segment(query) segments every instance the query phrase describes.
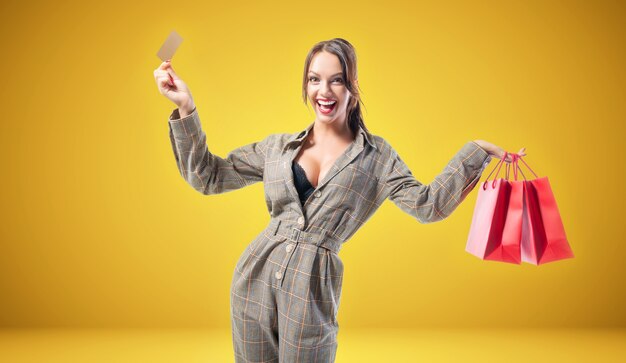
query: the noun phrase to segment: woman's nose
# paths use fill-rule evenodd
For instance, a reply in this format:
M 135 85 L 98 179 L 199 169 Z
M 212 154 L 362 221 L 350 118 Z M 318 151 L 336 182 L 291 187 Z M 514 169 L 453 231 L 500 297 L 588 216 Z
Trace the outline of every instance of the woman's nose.
M 329 82 L 325 81 L 326 82 L 322 82 L 321 90 L 323 95 L 328 95 L 330 90 L 330 86 Z

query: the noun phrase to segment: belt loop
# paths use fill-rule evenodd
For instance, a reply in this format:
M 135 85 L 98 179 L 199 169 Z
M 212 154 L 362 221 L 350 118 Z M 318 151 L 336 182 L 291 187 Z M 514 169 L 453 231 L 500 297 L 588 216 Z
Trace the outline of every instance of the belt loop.
M 325 240 L 326 234 L 327 233 L 325 229 L 322 229 L 322 232 L 317 236 L 319 236 L 317 242 L 316 240 L 316 245 L 319 247 L 323 244 Z
M 330 278 L 329 265 L 330 253 L 329 251 L 325 249 L 326 260 L 325 273 L 325 282 L 326 286 L 328 285 L 328 281 Z
M 295 227 L 293 227 L 291 231 L 290 238 L 293 242 L 298 243 L 300 242 L 300 236 L 303 231 L 302 231 Z

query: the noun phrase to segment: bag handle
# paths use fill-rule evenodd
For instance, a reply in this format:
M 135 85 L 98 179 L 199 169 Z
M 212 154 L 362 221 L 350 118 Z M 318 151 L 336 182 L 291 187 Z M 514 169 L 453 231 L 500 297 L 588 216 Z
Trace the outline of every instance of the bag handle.
M 505 167 L 505 179 L 507 179 L 508 181 L 509 175 L 510 163 L 507 163 Z
M 509 154 L 513 159 L 511 163 L 512 165 L 507 164 L 505 171 L 505 179 L 509 181 L 509 168 L 512 167 L 513 171 L 514 180 L 517 181 L 518 179 L 518 171 L 521 173 L 524 180 L 527 180 L 522 170 L 519 165 L 519 161 L 520 159 L 533 174 L 536 178 L 540 178 L 536 174 L 519 154 L 513 153 L 509 153 L 505 151 L 503 156 L 489 174 L 486 179 L 482 186 L 484 191 L 486 189 L 487 183 L 492 173 L 497 169 L 497 171 L 492 182 L 492 188 L 495 188 L 496 181 L 502 164 Z
M 498 168 L 498 171 L 497 171 L 493 181 L 492 184 L 492 188 L 496 188 L 495 187 L 496 180 L 503 162 L 506 157 L 509 154 L 505 150 L 503 158 L 501 158 L 497 165 L 494 168 L 487 177 L 482 186 L 483 190 L 486 190 L 486 186 L 489 178 L 495 169 Z
M 512 154 L 514 167 L 515 181 L 518 181 L 517 174 L 518 169 L 519 171 L 522 175 L 524 179 L 524 180 L 528 181 L 524 174 L 522 170 L 519 166 L 519 160 L 523 160 L 522 161 L 535 176 L 536 178 L 540 178 L 537 175 L 528 165 L 522 158 L 520 155 L 516 154 Z
M 518 159 L 522 161 L 526 166 L 533 174 L 536 178 L 540 178 L 537 175 L 528 165 L 523 159 L 521 156 L 517 155 L 516 159 Z M 518 167 L 523 176 L 523 173 L 519 167 L 520 166 L 516 166 Z M 516 164 L 518 164 L 517 162 L 516 160 Z M 524 177 L 526 180 L 525 176 Z
M 512 154 L 513 160 L 512 160 L 514 175 L 514 180 L 517 181 L 518 179 L 518 175 L 517 171 L 519 170 L 521 173 L 521 170 L 518 165 L 519 155 L 517 154 Z M 524 179 L 526 179 L 523 173 L 522 171 L 522 175 L 524 176 Z

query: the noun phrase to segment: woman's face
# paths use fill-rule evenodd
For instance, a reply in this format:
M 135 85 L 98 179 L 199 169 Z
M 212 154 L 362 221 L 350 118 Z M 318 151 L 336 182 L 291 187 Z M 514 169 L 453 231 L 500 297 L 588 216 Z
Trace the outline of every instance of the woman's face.
M 321 51 L 314 56 L 311 61 L 308 74 L 307 91 L 310 103 L 314 106 L 317 118 L 316 121 L 327 123 L 344 123 L 347 112 L 347 108 L 351 95 L 344 82 L 345 76 L 342 72 L 341 64 L 338 57 L 331 53 L 325 51 Z M 328 107 L 320 105 L 320 101 L 334 101 L 334 104 L 328 106 Z

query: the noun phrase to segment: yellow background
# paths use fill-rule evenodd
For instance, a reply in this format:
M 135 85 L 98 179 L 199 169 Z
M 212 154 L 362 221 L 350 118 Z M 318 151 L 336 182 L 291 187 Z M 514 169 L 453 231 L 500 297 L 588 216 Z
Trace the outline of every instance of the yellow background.
M 626 247 L 623 235 L 625 82 L 625 6 L 619 1 L 360 2 L 352 1 L 281 2 L 115 1 L 94 3 L 50 1 L 0 4 L 2 103 L 2 227 L 0 237 L 0 323 L 2 327 L 194 327 L 229 328 L 229 288 L 234 265 L 246 246 L 269 221 L 261 183 L 230 193 L 205 197 L 192 189 L 178 173 L 168 134 L 167 117 L 176 106 L 158 92 L 152 72 L 161 62 L 155 54 L 172 29 L 185 39 L 173 59 L 173 67 L 192 90 L 211 152 L 223 157 L 231 150 L 275 132 L 295 132 L 304 129 L 316 116 L 301 101 L 302 68 L 307 51 L 315 42 L 341 36 L 356 46 L 366 124 L 372 132 L 390 141 L 422 183 L 429 183 L 467 140 L 484 139 L 512 152 L 526 146 L 528 163 L 539 175 L 549 177 L 575 258 L 537 266 L 482 261 L 464 251 L 477 193 L 476 188 L 452 216 L 441 222 L 423 226 L 388 201 L 341 249 L 345 272 L 339 317 L 341 328 L 470 327 L 623 327 L 626 322 L 624 278 Z

